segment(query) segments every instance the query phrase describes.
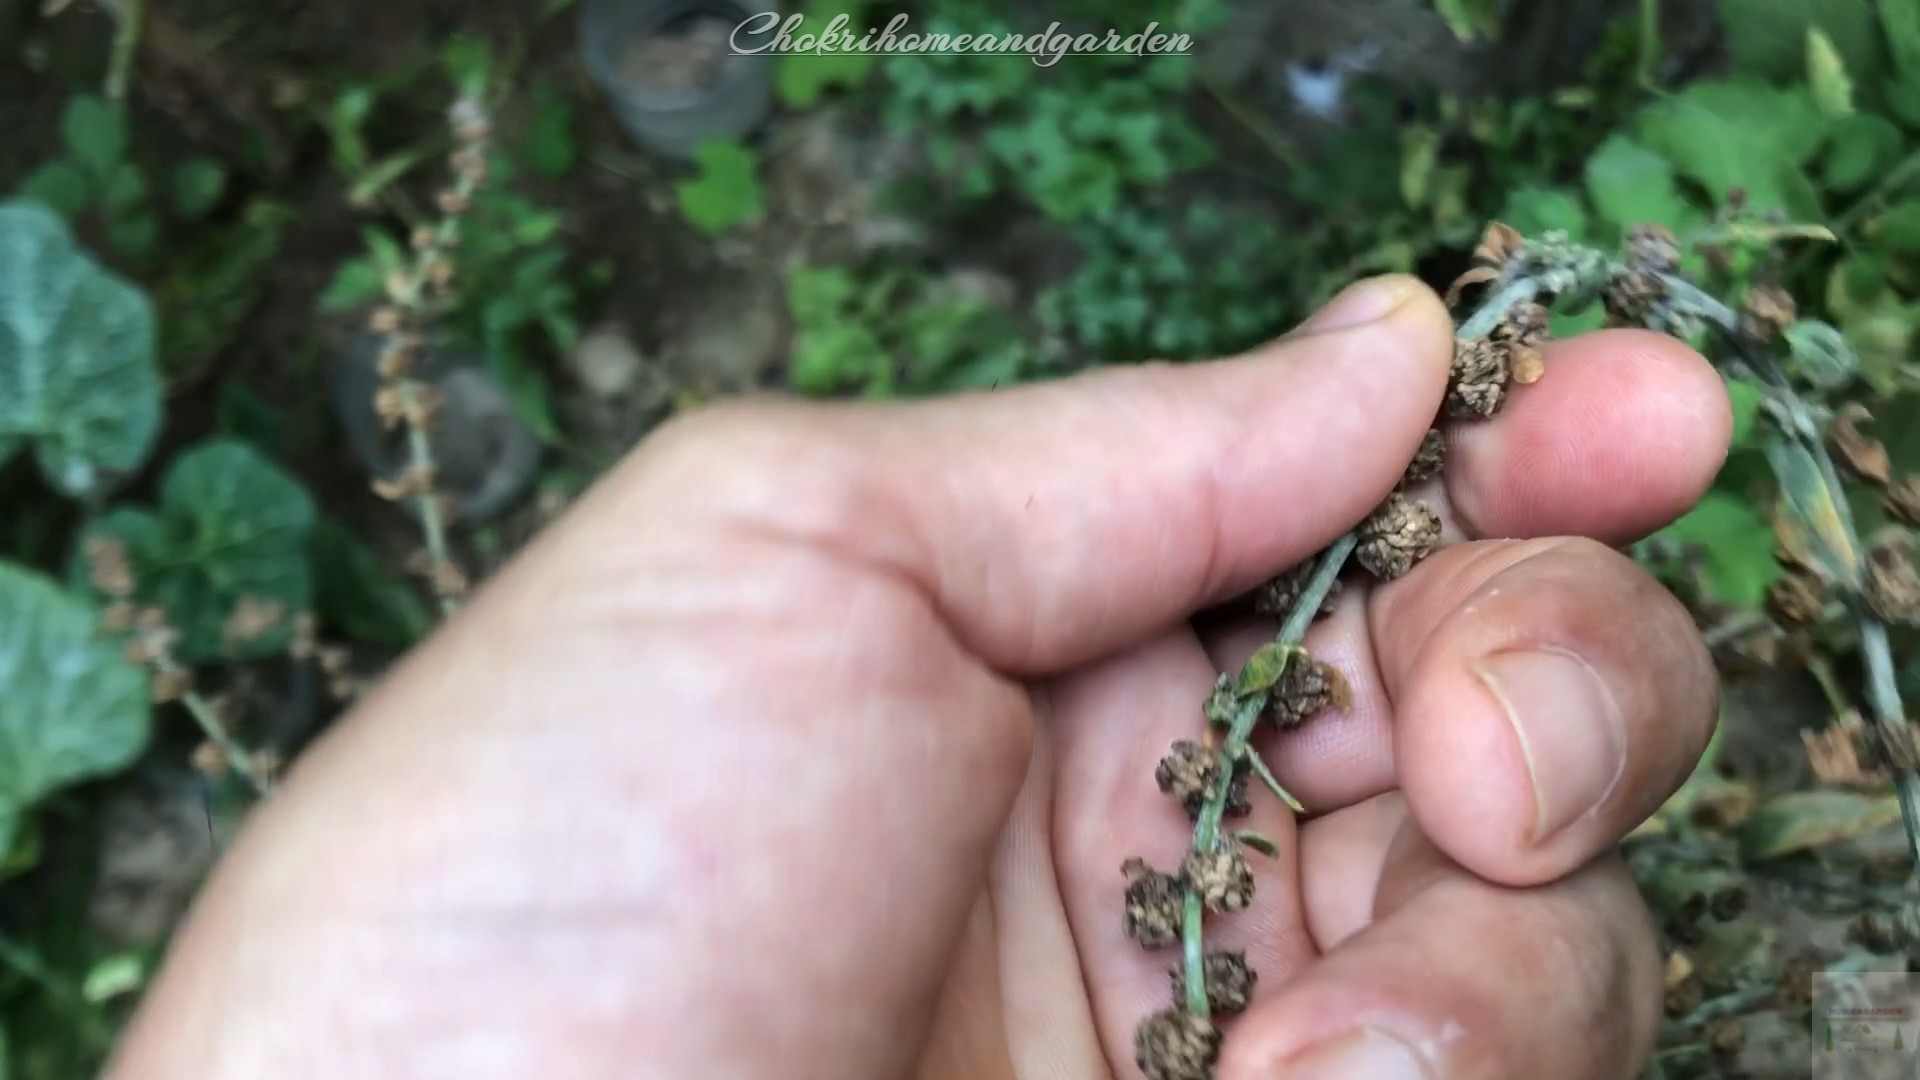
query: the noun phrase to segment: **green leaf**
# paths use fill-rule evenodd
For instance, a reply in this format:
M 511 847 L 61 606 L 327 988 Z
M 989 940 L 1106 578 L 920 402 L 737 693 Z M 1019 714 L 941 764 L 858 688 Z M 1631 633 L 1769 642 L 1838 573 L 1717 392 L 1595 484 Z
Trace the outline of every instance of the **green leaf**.
M 493 51 L 488 42 L 480 37 L 462 34 L 453 38 L 443 51 L 442 58 L 449 77 L 461 96 L 485 99 L 494 66 Z
M 575 133 L 575 112 L 572 102 L 551 85 L 543 84 L 535 96 L 535 109 L 521 150 L 529 168 L 536 174 L 551 179 L 563 177 L 572 170 L 578 159 L 578 148 Z
M 102 197 L 102 206 L 109 216 L 124 216 L 140 207 L 147 197 L 147 183 L 136 167 L 130 164 L 122 164 L 107 180 Z
M 1854 545 L 1851 512 L 1828 483 L 1826 473 L 1810 452 L 1798 443 L 1781 440 L 1767 445 L 1767 456 L 1780 485 L 1780 499 L 1785 513 L 1777 523 L 1782 537 L 1791 549 L 1804 552 L 1833 581 L 1858 582 L 1862 576 L 1861 555 Z
M 406 579 L 388 570 L 377 555 L 342 525 L 330 518 L 320 519 L 310 542 L 316 609 L 321 618 L 354 641 L 400 648 L 408 647 L 426 636 L 434 621 L 424 603 Z
M 341 311 L 370 302 L 384 293 L 385 276 L 379 267 L 371 258 L 356 258 L 342 264 L 318 303 L 321 309 L 327 311 Z
M 1679 192 L 1672 166 L 1665 158 L 1626 136 L 1615 133 L 1588 162 L 1585 171 L 1586 190 L 1602 218 L 1622 231 L 1642 224 L 1659 224 L 1680 231 L 1701 216 Z
M 1896 205 L 1881 218 L 1876 228 L 1876 238 L 1896 253 L 1909 256 L 1920 254 L 1920 198 Z
M 1562 231 L 1575 241 L 1585 239 L 1588 229 L 1587 214 L 1582 202 L 1573 195 L 1561 190 L 1522 186 L 1510 193 L 1507 202 L 1498 219 L 1519 230 L 1523 235 L 1536 236 L 1548 231 Z
M 1878 6 L 1883 32 L 1883 37 L 1898 73 L 1910 77 L 1920 77 L 1920 0 L 1879 0 Z
M 127 144 L 127 130 L 124 118 L 114 107 L 102 99 L 90 96 L 76 96 L 68 102 L 62 120 L 62 133 L 69 157 L 96 179 L 103 180 L 112 175 L 123 162 Z
M 1493 38 L 1499 28 L 1499 3 L 1495 0 L 1434 0 L 1434 8 L 1460 42 L 1470 42 L 1479 37 Z
M 0 203 L 0 464 L 26 445 L 34 446 L 42 473 L 55 488 L 72 497 L 97 492 L 110 477 L 132 473 L 146 461 L 159 428 L 162 392 L 155 362 L 155 332 L 151 306 L 138 289 L 102 268 L 76 247 L 60 218 L 33 203 Z
M 122 658 L 123 644 L 101 635 L 95 610 L 42 576 L 0 562 L 0 684 L 7 688 L 0 701 L 0 786 L 0 850 L 11 849 L 11 834 L 20 814 L 48 794 L 73 783 L 118 771 L 134 761 L 149 738 L 149 705 L 145 673 Z
M 678 185 L 676 191 L 682 212 L 689 222 L 707 234 L 716 234 L 734 226 L 756 222 L 764 215 L 765 203 L 757 172 L 757 155 L 741 144 L 731 140 L 709 139 L 702 142 L 694 154 L 699 176 Z
M 25 199 L 37 200 L 52 208 L 69 222 L 76 219 L 86 210 L 93 198 L 93 184 L 82 170 L 63 159 L 48 164 L 31 174 L 23 181 L 18 194 Z
M 313 598 L 307 548 L 317 518 L 312 501 L 300 484 L 248 445 L 230 440 L 212 440 L 180 455 L 162 481 L 159 513 L 122 509 L 99 519 L 87 529 L 74 564 L 76 579 L 84 579 L 84 540 L 102 537 L 123 541 L 132 564 L 140 604 L 163 609 L 181 636 L 179 655 L 188 662 L 270 655 L 287 647 L 294 618 L 309 609 Z M 248 640 L 228 640 L 227 621 L 244 601 L 277 606 L 282 617 L 270 631 Z
M 782 103 L 792 108 L 803 108 L 813 105 L 831 88 L 857 86 L 867 78 L 874 66 L 877 54 L 856 52 L 813 54 L 793 52 L 780 55 L 776 75 L 776 89 Z M 849 19 L 848 29 L 858 35 L 866 26 L 861 17 L 870 0 L 813 0 L 804 7 L 805 25 L 822 29 L 842 14 Z
M 1854 79 L 1876 82 L 1883 68 L 1880 56 L 1880 33 L 1873 0 L 1720 0 L 1721 20 L 1736 73 L 1785 83 L 1805 78 L 1808 32 L 1817 29 L 1828 37 Z
M 1236 693 L 1243 697 L 1268 691 L 1283 678 L 1289 664 L 1299 656 L 1299 647 L 1272 641 L 1258 650 L 1244 664 L 1235 685 Z
M 1845 63 L 1832 40 L 1825 32 L 1816 27 L 1808 30 L 1807 45 L 1808 66 L 1807 71 L 1808 84 L 1815 102 L 1824 115 L 1837 119 L 1854 113 L 1854 88 Z
M 1754 211 L 1784 209 L 1790 217 L 1808 220 L 1820 218 L 1820 208 L 1800 168 L 1824 142 L 1830 125 L 1805 92 L 1776 88 L 1755 82 L 1701 82 L 1653 106 L 1640 118 L 1639 133 L 1645 143 L 1673 163 L 1679 174 L 1702 184 L 1716 201 L 1725 202 L 1735 190 L 1744 190 Z
M 1725 383 L 1732 409 L 1733 425 L 1731 444 L 1735 447 L 1745 447 L 1751 445 L 1757 432 L 1760 409 L 1766 393 L 1750 383 L 1736 378 Z
M 1426 205 L 1430 196 L 1440 145 L 1440 135 L 1431 128 L 1420 124 L 1408 124 L 1401 133 L 1402 159 L 1400 182 L 1402 200 L 1408 207 L 1417 209 Z
M 136 262 L 144 262 L 156 252 L 159 238 L 157 221 L 149 214 L 142 214 L 109 223 L 108 236 L 111 245 L 116 252 Z
M 1748 862 L 1765 861 L 1851 839 L 1899 821 L 1901 814 L 1895 795 L 1869 795 L 1844 791 L 1818 790 L 1790 793 L 1773 798 L 1755 810 L 1741 827 L 1739 837 L 1741 857 Z
M 1897 126 L 1882 116 L 1871 113 L 1857 113 L 1837 125 L 1825 154 L 1821 178 L 1825 188 L 1842 193 L 1856 193 L 1874 181 L 1895 162 L 1902 149 L 1904 137 Z
M 1860 370 L 1860 359 L 1843 335 L 1828 323 L 1802 320 L 1787 328 L 1784 337 L 1789 347 L 1793 369 L 1815 386 L 1825 389 L 1835 389 L 1847 385 Z
M 225 169 L 216 161 L 206 158 L 193 158 L 176 167 L 173 177 L 173 197 L 175 210 L 183 217 L 191 220 L 202 217 L 217 204 L 226 189 L 227 175 Z
M 144 957 L 139 952 L 122 952 L 102 958 L 89 969 L 82 983 L 80 996 L 91 1004 L 99 1004 L 137 991 L 144 985 L 149 970 Z
M 1747 609 L 1758 609 L 1780 571 L 1773 554 L 1772 535 L 1766 520 L 1754 511 L 1748 500 L 1711 490 L 1692 511 L 1660 532 L 1660 538 L 1680 545 L 1697 546 L 1702 556 L 1705 584 L 1715 601 Z
M 1887 105 L 1894 116 L 1909 127 L 1920 127 L 1920 75 L 1906 75 L 1887 84 L 1884 88 Z

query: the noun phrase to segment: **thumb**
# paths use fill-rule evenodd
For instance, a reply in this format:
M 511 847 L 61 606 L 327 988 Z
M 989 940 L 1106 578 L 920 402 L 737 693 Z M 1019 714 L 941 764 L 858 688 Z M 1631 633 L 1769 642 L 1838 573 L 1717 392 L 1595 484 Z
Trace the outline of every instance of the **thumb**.
M 1314 554 L 1369 513 L 1395 484 L 1440 409 L 1452 347 L 1452 320 L 1434 293 L 1411 276 L 1392 276 L 1359 282 L 1289 337 L 1240 357 L 1206 364 L 1113 369 L 1041 386 L 908 405 L 794 408 L 777 423 L 759 408 L 735 414 L 732 439 L 702 434 L 707 445 L 761 442 L 763 458 L 785 463 L 776 493 L 753 490 L 735 507 L 744 517 L 761 518 L 769 496 L 789 509 L 856 503 L 855 529 L 816 538 L 905 574 L 928 592 L 965 646 L 1003 672 L 1027 677 L 1051 674 L 1119 648 Z M 712 499 L 711 472 L 695 468 L 684 479 L 685 495 Z M 808 477 L 831 477 L 831 494 L 808 489 Z M 834 532 L 818 512 L 800 531 Z M 796 463 L 823 453 L 832 460 L 808 468 Z

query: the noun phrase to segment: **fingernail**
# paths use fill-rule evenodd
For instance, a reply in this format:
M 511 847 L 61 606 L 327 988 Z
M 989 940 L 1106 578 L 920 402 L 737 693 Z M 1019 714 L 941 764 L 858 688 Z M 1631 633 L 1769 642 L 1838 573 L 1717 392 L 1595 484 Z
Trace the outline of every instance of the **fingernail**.
M 1287 1080 L 1432 1080 L 1432 1076 L 1416 1052 L 1404 1042 L 1376 1030 L 1366 1029 L 1314 1047 L 1290 1060 L 1276 1075 Z
M 1625 724 L 1614 697 L 1592 665 L 1567 651 L 1547 649 L 1502 653 L 1483 659 L 1476 666 L 1477 673 L 1502 706 L 1519 742 L 1532 785 L 1537 817 L 1532 841 L 1538 845 L 1604 803 L 1625 770 Z
M 1420 286 L 1417 280 L 1406 275 L 1388 275 L 1360 281 L 1346 288 L 1324 307 L 1301 325 L 1297 333 L 1315 334 L 1350 329 L 1385 318 L 1402 306 Z

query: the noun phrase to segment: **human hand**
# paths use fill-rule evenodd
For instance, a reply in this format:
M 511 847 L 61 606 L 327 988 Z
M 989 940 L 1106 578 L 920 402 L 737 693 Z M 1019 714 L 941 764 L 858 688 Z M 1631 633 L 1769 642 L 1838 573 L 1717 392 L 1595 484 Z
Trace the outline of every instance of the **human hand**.
M 331 1077 L 1132 1077 L 1134 1025 L 1169 1002 L 1172 953 L 1146 954 L 1121 934 L 1123 859 L 1177 863 L 1190 826 L 1152 776 L 1171 742 L 1198 734 L 1202 698 L 1270 627 L 1197 636 L 1188 617 L 1312 555 L 1384 498 L 1439 408 L 1451 345 L 1448 314 L 1417 282 L 1393 277 L 1360 284 L 1288 340 L 1216 365 L 1110 371 L 1047 386 L 909 406 L 739 404 L 678 421 L 651 439 L 312 749 L 227 855 L 184 927 L 110 1074 L 123 1080 Z M 1349 677 L 1354 706 L 1259 747 L 1314 814 L 1300 824 L 1256 790 L 1253 827 L 1280 841 L 1249 912 L 1209 923 L 1210 944 L 1246 949 L 1260 977 L 1252 1007 L 1230 1026 L 1220 1077 L 1628 1078 L 1652 1044 L 1661 1001 L 1653 931 L 1612 845 L 1684 779 L 1711 731 L 1716 680 L 1687 613 L 1608 546 L 1649 531 L 1690 506 L 1723 460 L 1731 418 L 1715 374 L 1670 340 L 1623 330 L 1554 345 L 1546 380 L 1517 394 L 1497 421 L 1456 431 L 1441 504 L 1453 543 L 1397 583 L 1348 593 L 1307 645 Z

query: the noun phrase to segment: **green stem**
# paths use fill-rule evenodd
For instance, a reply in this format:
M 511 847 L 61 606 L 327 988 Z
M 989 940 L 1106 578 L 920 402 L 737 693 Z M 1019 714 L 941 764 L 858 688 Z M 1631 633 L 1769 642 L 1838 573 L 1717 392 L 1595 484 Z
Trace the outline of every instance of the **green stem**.
M 196 691 L 187 690 L 180 700 L 207 739 L 220 750 L 229 767 L 246 780 L 258 795 L 264 797 L 271 794 L 272 780 L 259 768 L 253 756 L 227 729 L 212 705 Z M 160 671 L 172 670 L 172 664 L 155 664 Z
M 1640 0 L 1639 54 L 1637 68 L 1637 79 L 1642 88 L 1656 92 L 1660 89 L 1657 77 L 1657 71 L 1662 51 L 1660 16 L 1660 0 Z
M 116 17 L 116 29 L 105 90 L 106 95 L 116 106 L 123 105 L 130 86 L 132 69 L 144 23 L 144 0 L 119 0 L 113 7 Z
M 1253 732 L 1269 701 L 1269 693 L 1262 691 L 1243 698 L 1229 728 L 1221 754 L 1222 768 L 1195 827 L 1192 851 L 1203 854 L 1215 852 L 1238 761 L 1251 755 L 1248 746 Z M 1275 640 L 1283 646 L 1299 646 L 1358 543 L 1358 535 L 1350 532 L 1335 542 L 1327 551 L 1313 577 L 1307 583 Z M 1211 1014 L 1206 992 L 1202 938 L 1204 914 L 1198 893 L 1189 888 L 1184 897 L 1183 940 L 1187 1010 L 1204 1019 Z
M 1232 90 L 1218 79 L 1197 67 L 1199 82 L 1235 120 L 1259 141 L 1281 163 L 1293 169 L 1300 169 L 1304 163 L 1299 151 L 1239 98 Z
M 1542 284 L 1537 280 L 1529 276 L 1505 283 L 1458 329 L 1456 337 L 1461 340 L 1473 340 L 1488 336 L 1513 309 L 1536 299 L 1542 291 Z

